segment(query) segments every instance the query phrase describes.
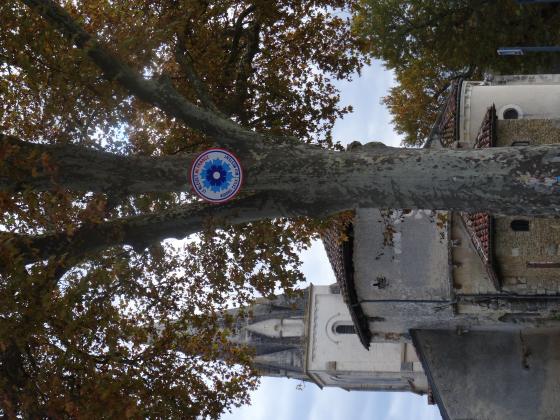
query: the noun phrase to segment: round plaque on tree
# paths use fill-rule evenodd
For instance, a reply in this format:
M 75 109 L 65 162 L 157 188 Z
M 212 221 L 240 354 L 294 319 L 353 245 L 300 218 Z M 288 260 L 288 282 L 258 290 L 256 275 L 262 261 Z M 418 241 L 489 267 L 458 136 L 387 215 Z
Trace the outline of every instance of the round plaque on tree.
M 242 168 L 238 159 L 230 152 L 223 149 L 214 148 L 216 149 L 210 149 L 202 153 L 196 158 L 191 167 L 190 174 L 191 184 L 196 194 L 205 200 L 214 203 L 222 203 L 231 199 L 239 192 L 243 178 Z

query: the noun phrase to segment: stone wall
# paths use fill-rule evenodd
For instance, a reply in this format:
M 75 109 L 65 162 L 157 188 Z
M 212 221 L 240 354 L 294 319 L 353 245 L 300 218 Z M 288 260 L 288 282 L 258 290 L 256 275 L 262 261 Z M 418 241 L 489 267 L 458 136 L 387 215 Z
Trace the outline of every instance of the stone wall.
M 358 209 L 354 226 L 354 252 L 353 256 L 355 288 L 360 301 L 381 300 L 432 300 L 441 301 L 450 299 L 449 245 L 448 238 L 448 213 L 419 210 L 400 210 L 382 211 L 375 209 Z
M 442 415 L 443 419 L 468 419 L 487 420 L 504 419 L 515 420 L 538 419 L 557 419 L 560 411 L 560 382 L 558 378 L 560 374 L 560 360 L 557 355 L 560 344 L 560 334 L 556 330 L 553 334 L 549 331 L 481 332 L 472 332 L 460 335 L 453 331 L 437 331 L 421 330 L 412 332 L 415 345 L 418 350 Z
M 498 120 L 497 125 L 497 140 L 496 147 L 501 147 L 510 146 L 515 142 L 527 142 L 531 145 L 560 143 L 560 119 L 520 119 L 516 120 Z
M 496 263 L 503 286 L 503 290 L 524 294 L 550 295 L 560 293 L 560 219 L 541 219 L 518 217 L 496 217 L 495 222 L 495 238 L 494 247 Z M 534 145 L 556 143 L 560 143 L 560 119 L 520 119 L 518 120 L 499 120 L 497 126 L 497 147 L 509 146 L 513 144 L 524 145 Z M 529 225 L 529 231 L 516 231 L 511 227 L 515 220 L 527 221 Z

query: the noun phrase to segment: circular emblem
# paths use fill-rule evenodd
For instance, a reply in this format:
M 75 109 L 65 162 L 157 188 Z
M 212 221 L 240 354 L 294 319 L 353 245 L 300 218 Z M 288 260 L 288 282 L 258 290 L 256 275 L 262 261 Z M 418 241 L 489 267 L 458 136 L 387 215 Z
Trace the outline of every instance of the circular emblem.
M 232 199 L 238 192 L 241 186 L 243 177 L 241 165 L 236 157 L 231 153 L 222 149 L 209 149 L 198 156 L 193 163 L 191 167 L 190 174 L 191 183 L 194 190 L 200 197 L 207 201 L 214 203 L 221 203 Z

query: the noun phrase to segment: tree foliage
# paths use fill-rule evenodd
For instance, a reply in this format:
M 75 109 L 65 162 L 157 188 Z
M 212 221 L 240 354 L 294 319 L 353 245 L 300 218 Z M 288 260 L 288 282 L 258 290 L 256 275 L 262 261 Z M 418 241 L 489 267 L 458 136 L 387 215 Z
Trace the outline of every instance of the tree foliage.
M 220 217 L 201 216 L 197 229 L 205 228 L 201 236 L 184 244 L 161 242 L 165 237 L 185 237 L 156 225 L 148 239 L 141 235 L 141 220 L 157 221 L 177 215 L 186 205 L 207 209 L 194 197 L 178 188 L 135 190 L 125 177 L 143 179 L 144 185 L 162 175 L 149 168 L 142 174 L 137 164 L 164 157 L 176 163 L 215 143 L 216 137 L 192 128 L 177 116 L 180 108 L 163 104 L 144 91 L 131 91 L 131 72 L 170 89 L 189 110 L 206 110 L 219 119 L 240 124 L 247 136 L 257 130 L 267 136 L 289 136 L 333 148 L 330 132 L 334 121 L 350 110 L 339 106 L 333 79 L 349 78 L 367 59 L 339 11 L 350 11 L 353 1 L 330 0 L 296 3 L 281 0 L 235 1 L 174 0 L 66 1 L 5 1 L 0 3 L 0 185 L 0 307 L 0 412 L 11 417 L 145 417 L 172 418 L 216 417 L 226 408 L 248 402 L 248 391 L 257 386 L 248 350 L 228 344 L 224 319 L 217 316 L 233 304 L 248 304 L 256 293 L 269 296 L 279 287 L 292 294 L 302 277 L 298 252 L 307 246 L 322 224 L 302 219 L 276 219 L 218 228 Z M 71 172 L 78 175 L 85 188 L 65 184 Z M 71 34 L 56 25 L 61 21 L 77 30 Z M 109 65 L 99 71 L 95 57 Z M 135 167 L 125 165 L 133 155 Z M 66 157 L 56 162 L 58 151 Z M 187 165 L 176 169 L 186 174 Z M 106 179 L 95 184 L 102 173 Z
M 349 77 L 367 58 L 336 10 L 351 8 L 352 2 L 325 0 L 299 5 L 278 0 L 246 3 L 191 1 L 95 1 L 11 0 L 0 3 L 0 55 L 1 59 L 0 220 L 0 402 L 4 415 L 38 417 L 115 417 L 217 417 L 222 410 L 244 402 L 255 383 L 248 352 L 226 340 L 232 319 L 225 310 L 232 304 L 247 304 L 256 292 L 268 297 L 279 286 L 289 295 L 302 278 L 298 253 L 325 224 L 304 217 L 320 218 L 360 207 L 441 209 L 535 215 L 555 215 L 559 207 L 558 146 L 513 147 L 471 151 L 394 149 L 373 143 L 342 153 L 334 149 L 329 133 L 334 118 L 343 114 L 330 79 Z M 189 189 L 187 170 L 203 149 L 214 145 L 232 150 L 244 165 L 244 188 L 234 200 L 218 206 L 200 201 Z M 199 232 L 182 245 L 164 240 L 184 237 Z M 332 223 L 346 223 L 348 213 Z
M 460 0 L 454 1 L 432 0 L 410 0 L 406 1 L 388 0 L 362 0 L 355 21 L 356 30 L 366 39 L 374 56 L 385 61 L 388 68 L 394 70 L 397 83 L 384 100 L 390 109 L 397 131 L 405 136 L 404 143 L 411 145 L 422 144 L 429 132 L 437 110 L 444 100 L 443 92 L 453 78 L 463 75 L 473 78 L 481 78 L 488 72 L 499 74 L 521 74 L 529 72 L 550 72 L 558 68 L 558 54 L 546 54 L 512 57 L 498 57 L 496 50 L 500 47 L 546 45 L 557 45 L 560 41 L 557 29 L 560 19 L 560 8 L 558 4 L 546 4 L 520 5 L 514 0 Z

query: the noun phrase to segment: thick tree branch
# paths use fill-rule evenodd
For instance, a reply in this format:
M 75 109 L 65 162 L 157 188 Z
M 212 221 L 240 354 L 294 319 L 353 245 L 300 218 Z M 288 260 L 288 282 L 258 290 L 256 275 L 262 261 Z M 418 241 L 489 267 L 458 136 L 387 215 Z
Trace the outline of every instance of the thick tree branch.
M 214 228 L 265 219 L 300 216 L 322 217 L 336 212 L 360 207 L 441 209 L 467 211 L 487 211 L 497 214 L 528 215 L 557 215 L 560 204 L 560 146 L 511 147 L 469 151 L 417 149 L 398 149 L 387 147 L 363 147 L 344 153 L 331 152 L 319 149 L 314 153 L 303 147 L 277 149 L 269 155 L 268 160 L 253 176 L 254 187 L 245 191 L 260 191 L 219 206 L 205 203 L 195 203 L 170 211 L 131 217 L 79 227 L 72 235 L 62 233 L 33 237 L 20 236 L 6 233 L 0 235 L 0 256 L 19 256 L 26 263 L 47 259 L 53 256 L 63 257 L 70 261 L 79 261 L 89 254 L 114 246 L 127 244 L 139 249 L 167 238 L 181 238 L 204 229 L 210 223 Z
M 183 206 L 173 210 L 152 214 L 129 217 L 97 224 L 86 224 L 70 234 L 63 232 L 38 236 L 29 236 L 6 233 L 0 233 L 0 255 L 14 257 L 27 264 L 58 256 L 75 265 L 85 258 L 88 254 L 98 252 L 113 246 L 128 245 L 137 250 L 141 250 L 150 245 L 171 238 L 181 239 L 193 233 L 201 231 L 207 227 L 219 227 L 245 223 L 258 220 L 295 215 L 287 206 L 267 193 L 244 197 L 221 206 L 198 202 Z
M 25 142 L 13 136 L 8 136 L 0 133 L 0 191 L 8 191 L 15 192 L 27 189 L 38 191 L 48 191 L 58 187 L 70 189 L 75 191 L 116 192 L 120 194 L 169 191 L 188 191 L 188 171 L 193 160 L 197 154 L 185 154 L 174 156 L 155 157 L 135 156 L 123 156 L 70 144 L 60 144 L 50 145 Z
M 244 129 L 230 120 L 223 118 L 215 113 L 198 107 L 188 101 L 175 89 L 167 78 L 156 80 L 143 78 L 140 74 L 108 51 L 91 35 L 82 28 L 66 11 L 51 0 L 21 0 L 28 6 L 69 38 L 78 48 L 83 49 L 92 60 L 105 74 L 107 78 L 116 80 L 133 95 L 159 108 L 171 116 L 179 119 L 189 126 L 210 136 L 222 146 L 236 147 L 238 151 L 247 147 L 245 142 L 249 141 L 258 142 L 263 139 L 257 133 Z
M 498 214 L 527 215 L 556 215 L 560 206 L 560 146 L 503 147 L 482 150 L 416 149 L 375 148 L 363 147 L 356 151 L 341 153 L 300 144 L 290 145 L 285 144 L 265 149 L 243 159 L 245 192 L 273 194 L 277 203 L 281 203 L 295 215 L 317 215 L 318 210 L 333 212 L 360 207 L 442 209 L 465 211 L 487 211 Z M 41 163 L 44 153 L 35 158 L 47 169 L 53 166 L 59 173 L 54 175 L 61 185 L 81 190 L 87 189 L 106 192 L 120 188 L 125 192 L 172 191 L 188 191 L 190 187 L 187 176 L 189 165 L 194 156 L 170 156 L 154 158 L 117 156 L 73 146 L 38 146 L 54 148 L 53 162 L 60 162 L 60 167 L 50 164 L 50 153 L 46 164 Z M 52 187 L 51 172 L 29 171 L 26 181 L 35 189 L 48 189 Z M 9 186 L 17 172 L 9 170 L 3 173 L 0 165 L 0 181 Z M 10 169 L 10 157 L 6 160 Z

